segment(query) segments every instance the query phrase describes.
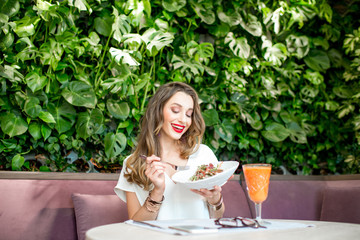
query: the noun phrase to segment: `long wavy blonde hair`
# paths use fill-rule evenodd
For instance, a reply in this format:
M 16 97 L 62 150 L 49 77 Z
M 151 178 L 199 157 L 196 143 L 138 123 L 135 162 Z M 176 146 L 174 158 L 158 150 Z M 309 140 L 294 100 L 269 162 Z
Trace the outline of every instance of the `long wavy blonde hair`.
M 145 114 L 141 120 L 141 127 L 137 145 L 132 155 L 128 159 L 126 163 L 126 168 L 125 176 L 128 182 L 135 183 L 146 190 L 150 190 L 152 186 L 151 181 L 145 176 L 146 161 L 139 156 L 142 154 L 148 156 L 154 155 L 161 156 L 161 148 L 158 136 L 163 125 L 163 110 L 165 105 L 172 96 L 178 92 L 183 92 L 192 97 L 194 104 L 192 116 L 192 123 L 189 128 L 178 141 L 178 145 L 180 150 L 180 157 L 186 159 L 197 150 L 202 139 L 205 129 L 205 124 L 202 116 L 196 91 L 193 88 L 186 84 L 181 82 L 170 82 L 159 87 L 159 88 L 149 102 Z

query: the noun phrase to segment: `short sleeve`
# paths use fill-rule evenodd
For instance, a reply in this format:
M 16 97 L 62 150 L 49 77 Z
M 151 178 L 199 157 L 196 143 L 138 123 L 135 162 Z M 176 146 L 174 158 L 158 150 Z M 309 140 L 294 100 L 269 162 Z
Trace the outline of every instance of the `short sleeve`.
M 126 158 L 123 163 L 123 167 L 120 174 L 117 185 L 115 186 L 114 190 L 118 197 L 124 201 L 125 203 L 126 201 L 126 191 L 129 192 L 136 192 L 136 185 L 133 183 L 128 182 L 124 175 L 126 170 L 126 162 L 128 158 Z

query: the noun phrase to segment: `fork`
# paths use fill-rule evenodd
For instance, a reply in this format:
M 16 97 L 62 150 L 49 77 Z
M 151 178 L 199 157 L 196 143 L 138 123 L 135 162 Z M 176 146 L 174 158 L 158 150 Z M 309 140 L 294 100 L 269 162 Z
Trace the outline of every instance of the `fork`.
M 171 165 L 174 169 L 179 171 L 186 170 L 190 169 L 190 166 L 180 166 L 174 165 L 168 162 L 162 161 L 160 162 L 165 163 Z M 147 158 L 147 156 L 142 154 L 139 155 L 139 156 L 144 159 L 146 160 Z

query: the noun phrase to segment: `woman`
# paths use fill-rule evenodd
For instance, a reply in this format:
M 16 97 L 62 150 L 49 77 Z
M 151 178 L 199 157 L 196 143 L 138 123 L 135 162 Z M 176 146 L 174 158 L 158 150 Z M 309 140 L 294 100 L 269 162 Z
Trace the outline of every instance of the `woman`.
M 201 143 L 205 127 L 204 121 L 201 114 L 197 93 L 189 85 L 179 82 L 172 82 L 161 86 L 150 100 L 146 112 L 141 121 L 141 129 L 137 146 L 132 154 L 125 159 L 118 183 L 115 189 L 116 194 L 127 203 L 129 218 L 138 221 L 150 220 L 212 218 L 222 217 L 225 208 L 222 200 L 221 187 L 215 186 L 213 190 L 202 189 L 198 190 L 189 190 L 171 180 L 171 176 L 176 172 L 177 166 L 197 166 L 212 163 L 216 165 L 218 161 L 211 149 Z

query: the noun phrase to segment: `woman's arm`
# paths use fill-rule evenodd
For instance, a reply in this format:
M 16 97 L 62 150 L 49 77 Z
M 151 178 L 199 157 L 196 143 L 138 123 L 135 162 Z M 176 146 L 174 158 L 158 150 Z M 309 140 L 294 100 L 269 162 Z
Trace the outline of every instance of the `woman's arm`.
M 129 219 L 141 221 L 151 220 L 155 220 L 157 218 L 158 212 L 161 206 L 162 201 L 155 201 L 154 198 L 159 199 L 158 197 L 162 198 L 162 194 L 161 193 L 161 197 L 159 193 L 154 192 L 150 192 L 148 197 L 145 201 L 143 205 L 140 205 L 139 201 L 135 193 L 133 192 L 126 192 L 126 196 L 128 212 Z

